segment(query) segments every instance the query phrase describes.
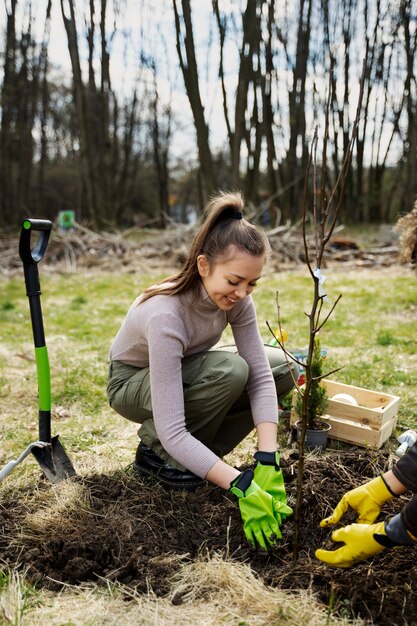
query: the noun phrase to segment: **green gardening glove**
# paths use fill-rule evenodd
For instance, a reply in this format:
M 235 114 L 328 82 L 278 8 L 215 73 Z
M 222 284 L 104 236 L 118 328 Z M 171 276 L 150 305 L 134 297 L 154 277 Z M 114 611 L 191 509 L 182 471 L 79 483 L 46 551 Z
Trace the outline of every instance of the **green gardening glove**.
M 254 471 L 249 469 L 242 472 L 232 483 L 229 491 L 238 497 L 239 507 L 243 523 L 243 528 L 246 539 L 255 546 L 258 544 L 262 549 L 266 550 L 276 544 L 278 539 L 282 537 L 272 496 L 258 486 L 253 479 L 254 475 Z
M 276 507 L 279 517 L 278 522 L 281 523 L 294 512 L 287 504 L 287 498 L 282 471 L 280 467 L 280 457 L 279 452 L 268 452 L 258 451 L 254 455 L 257 464 L 254 471 L 254 479 L 259 486 L 274 498 Z

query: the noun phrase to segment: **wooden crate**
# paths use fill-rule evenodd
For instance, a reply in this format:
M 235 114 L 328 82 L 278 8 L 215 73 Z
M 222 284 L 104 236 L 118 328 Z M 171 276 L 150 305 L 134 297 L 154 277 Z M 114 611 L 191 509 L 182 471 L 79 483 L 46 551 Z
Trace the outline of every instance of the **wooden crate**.
M 334 439 L 361 446 L 379 449 L 392 434 L 395 429 L 400 398 L 395 396 L 324 379 L 323 382 L 326 386 L 329 398 L 327 419 L 331 425 L 329 437 Z M 337 400 L 332 400 L 332 396 L 341 393 L 345 393 L 351 396 L 357 401 L 359 405 L 353 405 Z M 293 426 L 299 418 L 294 408 L 296 393 L 294 391 L 294 400 L 289 423 Z

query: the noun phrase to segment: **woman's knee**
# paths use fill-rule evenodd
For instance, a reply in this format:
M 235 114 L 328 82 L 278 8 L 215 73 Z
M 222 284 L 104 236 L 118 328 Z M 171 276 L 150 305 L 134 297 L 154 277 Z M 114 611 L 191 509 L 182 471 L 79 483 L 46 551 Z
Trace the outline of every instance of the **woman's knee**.
M 210 365 L 216 373 L 219 380 L 223 380 L 241 390 L 245 388 L 249 375 L 249 367 L 246 361 L 236 352 L 228 352 L 218 350 L 220 351 L 210 351 L 209 358 L 211 361 Z

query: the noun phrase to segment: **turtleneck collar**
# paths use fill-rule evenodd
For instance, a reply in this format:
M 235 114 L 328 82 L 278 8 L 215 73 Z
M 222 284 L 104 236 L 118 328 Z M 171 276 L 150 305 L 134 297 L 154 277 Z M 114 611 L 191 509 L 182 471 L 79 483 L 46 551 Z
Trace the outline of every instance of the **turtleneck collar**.
M 204 286 L 203 281 L 200 281 L 199 292 L 199 298 L 196 305 L 207 310 L 218 311 L 220 310 L 216 304 L 212 301 L 206 290 Z

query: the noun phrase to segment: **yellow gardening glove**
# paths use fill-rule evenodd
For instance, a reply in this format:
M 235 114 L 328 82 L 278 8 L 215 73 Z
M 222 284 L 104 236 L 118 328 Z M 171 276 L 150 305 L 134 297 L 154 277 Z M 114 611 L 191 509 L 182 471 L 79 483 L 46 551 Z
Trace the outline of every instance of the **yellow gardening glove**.
M 347 510 L 349 506 L 358 513 L 357 524 L 373 524 L 379 514 L 384 503 L 394 497 L 387 487 L 381 476 L 380 476 L 348 492 L 344 495 L 333 511 L 331 515 L 320 522 L 320 527 L 325 527 L 336 524 Z
M 384 522 L 380 522 L 372 525 L 368 524 L 352 524 L 342 528 L 333 531 L 332 536 L 333 541 L 338 542 L 343 542 L 345 545 L 337 550 L 331 551 L 320 549 L 316 550 L 315 554 L 316 558 L 331 566 L 343 568 L 347 568 L 360 561 L 377 554 L 384 550 L 384 546 L 379 543 L 375 538 L 385 537 L 387 539 Z

